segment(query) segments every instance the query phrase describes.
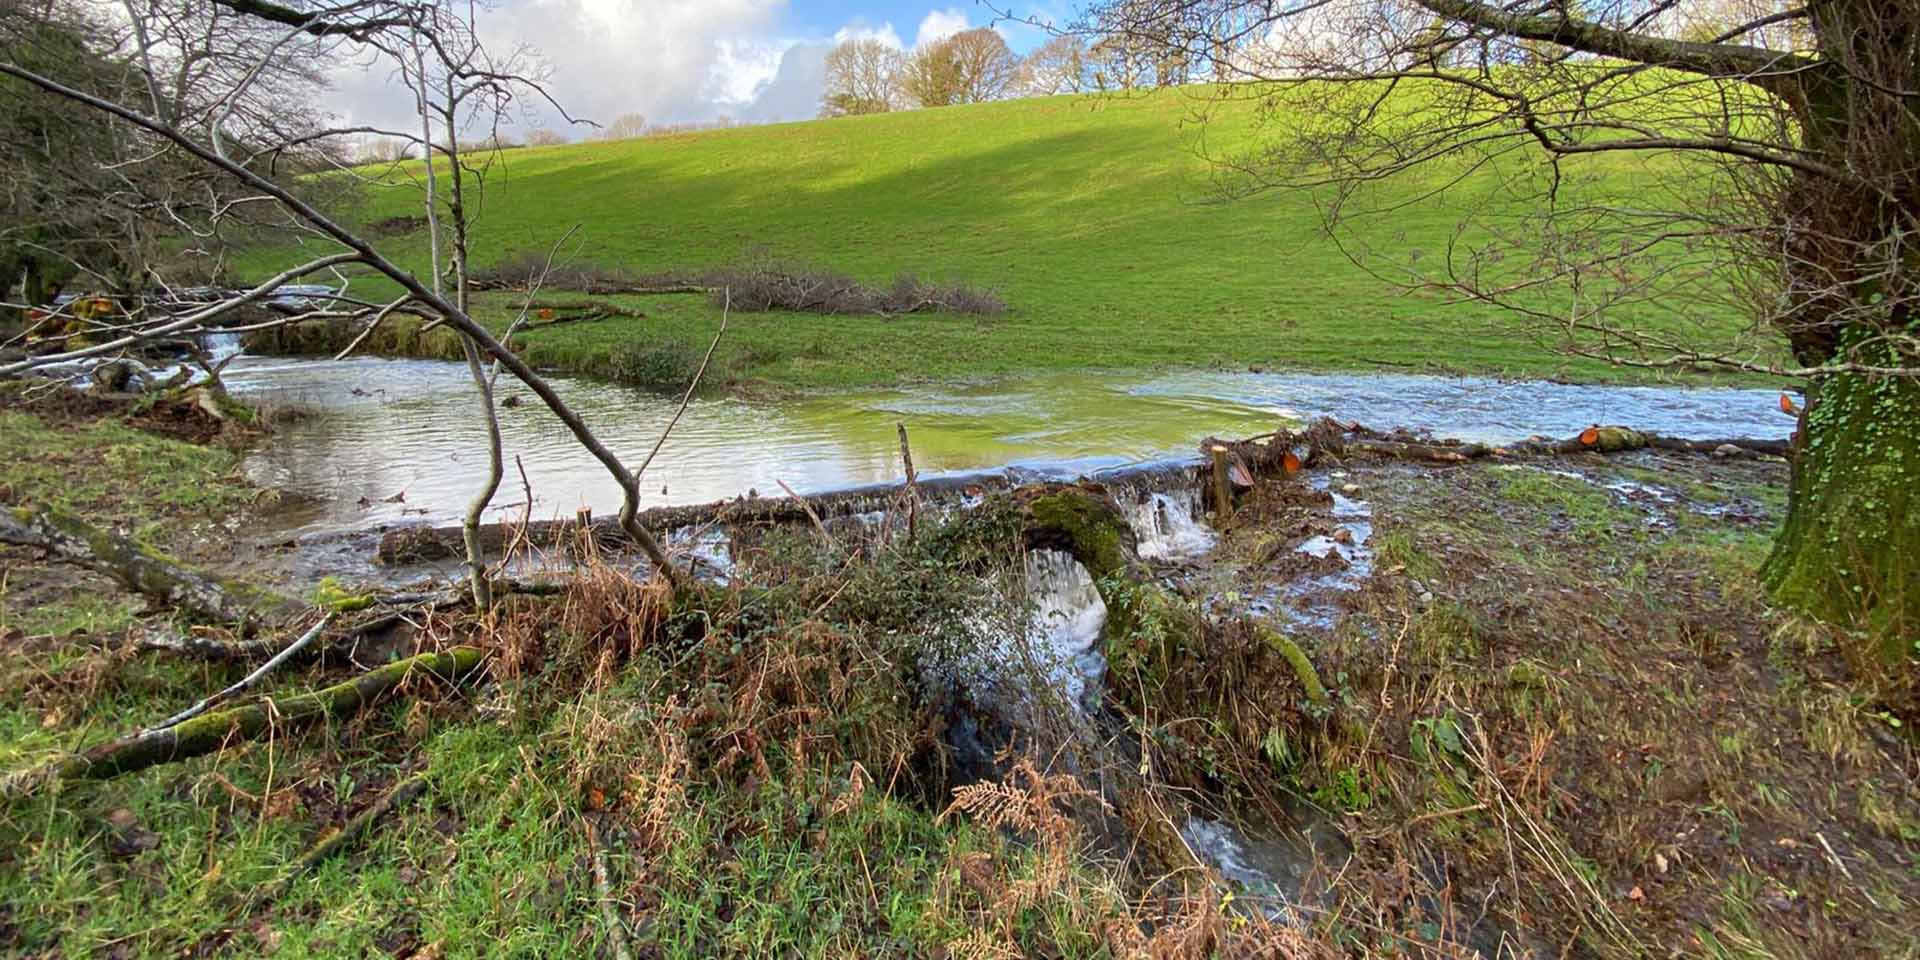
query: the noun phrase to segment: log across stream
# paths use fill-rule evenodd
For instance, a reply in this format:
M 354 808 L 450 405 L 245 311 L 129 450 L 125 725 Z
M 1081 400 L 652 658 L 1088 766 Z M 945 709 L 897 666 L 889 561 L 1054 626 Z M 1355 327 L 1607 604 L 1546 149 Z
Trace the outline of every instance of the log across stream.
M 1564 439 L 1535 438 L 1505 445 L 1428 438 L 1404 432 L 1386 433 L 1324 419 L 1299 432 L 1283 431 L 1243 441 L 1204 440 L 1195 455 L 1093 470 L 1076 477 L 1036 475 L 1032 470 L 1013 469 L 955 474 L 918 480 L 917 498 L 935 510 L 963 509 L 990 493 L 1007 491 L 1029 482 L 1072 478 L 1094 483 L 1108 492 L 1131 521 L 1143 558 L 1174 559 L 1202 554 L 1212 544 L 1203 521 L 1219 496 L 1212 453 L 1228 456 L 1228 488 L 1246 487 L 1255 477 L 1343 461 L 1394 460 L 1441 465 L 1481 460 L 1518 461 L 1587 452 L 1614 453 L 1659 449 L 1727 456 L 1785 456 L 1789 447 L 1784 440 L 1744 438 L 1682 439 L 1617 426 L 1593 427 Z M 834 526 L 905 525 L 909 490 L 903 480 L 806 495 L 779 497 L 741 497 L 693 505 L 654 508 L 641 513 L 641 523 L 685 548 L 714 541 L 736 528 L 819 523 Z M 572 519 L 487 524 L 480 529 L 483 546 L 496 555 L 517 538 L 542 547 L 566 544 L 585 530 L 602 546 L 626 546 L 617 521 L 583 512 Z M 450 560 L 460 556 L 463 535 L 458 527 L 420 524 L 382 529 L 375 554 L 379 563 L 390 567 Z

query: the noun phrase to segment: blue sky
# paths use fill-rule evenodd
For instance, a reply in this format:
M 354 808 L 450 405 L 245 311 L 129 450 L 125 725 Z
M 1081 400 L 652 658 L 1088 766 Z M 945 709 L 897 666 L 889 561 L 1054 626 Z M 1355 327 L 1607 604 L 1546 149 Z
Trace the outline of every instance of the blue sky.
M 537 53 L 551 71 L 547 86 L 570 113 L 603 122 L 625 113 L 639 113 L 654 122 L 706 121 L 724 116 L 747 123 L 807 119 L 816 113 L 821 93 L 824 55 L 836 40 L 855 35 L 874 36 L 906 48 L 957 30 L 994 24 L 993 9 L 971 0 L 586 0 L 503 0 L 481 15 L 481 32 L 496 54 L 522 45 Z M 409 104 L 382 69 L 344 63 L 333 71 L 329 109 L 352 122 L 396 126 L 407 123 Z M 1074 0 L 1037 0 L 1013 5 L 1018 15 L 1066 20 Z M 1045 39 L 1041 31 L 1021 24 L 995 25 L 1017 51 L 1026 51 Z M 542 110 L 521 119 L 521 127 L 564 128 L 555 112 Z M 592 132 L 582 126 L 571 131 L 576 138 Z

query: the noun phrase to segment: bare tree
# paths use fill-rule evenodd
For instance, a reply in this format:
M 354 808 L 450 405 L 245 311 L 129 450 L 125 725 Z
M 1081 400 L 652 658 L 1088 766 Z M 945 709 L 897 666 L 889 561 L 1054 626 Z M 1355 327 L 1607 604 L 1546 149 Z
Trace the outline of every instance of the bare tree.
M 942 41 L 921 46 L 906 56 L 899 74 L 899 88 L 903 98 L 920 107 L 938 107 L 958 103 L 961 82 L 958 62 L 950 46 Z
M 925 108 L 987 101 L 1004 97 L 1012 87 L 1019 71 L 1019 60 L 996 31 L 988 28 L 975 28 L 923 46 L 909 55 L 901 71 L 901 89 L 909 99 Z
M 164 211 L 195 237 L 245 207 L 276 211 L 284 228 L 298 232 L 319 255 L 246 290 L 188 310 L 129 314 L 87 346 L 0 364 L 0 376 L 14 376 L 36 367 L 108 355 L 162 337 L 191 335 L 206 331 L 297 278 L 353 265 L 373 271 L 399 286 L 403 295 L 383 305 L 336 294 L 333 305 L 269 323 L 293 323 L 316 317 L 366 319 L 370 326 L 398 311 L 427 316 L 462 336 L 486 416 L 492 417 L 490 382 L 479 364 L 490 359 L 526 385 L 607 470 L 624 493 L 620 524 L 667 578 L 682 580 L 657 541 L 638 523 L 638 479 L 536 372 L 469 314 L 466 302 L 467 195 L 474 177 L 483 177 L 486 161 L 461 154 L 459 136 L 478 128 L 490 136 L 520 96 L 544 98 L 537 73 L 515 53 L 495 59 L 477 41 L 466 5 L 434 6 L 400 0 L 368 0 L 342 7 L 307 4 L 288 6 L 254 0 L 214 0 L 216 5 L 262 28 L 272 40 L 205 81 L 211 104 L 235 104 L 289 43 L 319 41 L 334 55 L 356 52 L 388 62 L 416 99 L 421 125 L 417 133 L 358 128 L 311 131 L 269 142 L 264 132 L 243 141 L 232 134 L 227 106 L 208 110 L 205 122 L 187 123 L 159 97 L 130 96 L 121 85 L 86 89 L 48 76 L 7 49 L 0 51 L 0 78 L 23 84 L 46 102 L 76 104 L 108 119 L 115 131 L 188 164 L 239 197 L 212 204 L 174 204 Z M 445 162 L 421 165 L 434 270 L 428 281 L 401 267 L 275 176 L 275 159 L 301 142 L 367 135 L 396 136 Z M 137 56 L 130 62 L 145 93 L 157 88 L 175 50 L 143 44 L 136 29 Z M 482 558 L 470 549 L 477 600 L 486 600 Z M 494 473 L 483 492 L 487 498 L 498 481 L 496 433 Z
M 647 119 L 639 113 L 625 113 L 617 117 L 605 126 L 601 134 L 604 139 L 615 140 L 636 138 L 645 135 L 648 131 Z
M 70 280 L 85 290 L 111 296 L 123 310 L 136 310 L 162 276 L 204 282 L 221 272 L 229 236 L 253 223 L 253 211 L 236 188 L 141 135 L 75 104 L 51 102 L 22 82 L 0 79 L 0 181 L 0 276 L 0 291 L 20 280 L 23 301 L 41 306 L 54 283 Z M 205 0 L 184 0 L 163 10 L 132 0 L 122 16 L 64 0 L 0 0 L 0 55 L 64 82 L 141 104 L 168 122 L 214 139 L 276 171 L 290 187 L 311 196 L 328 187 L 323 181 L 283 176 L 308 172 L 336 159 L 313 138 L 310 102 L 321 82 L 300 53 L 307 41 L 244 18 Z
M 528 132 L 525 137 L 525 145 L 529 147 L 537 147 L 561 145 L 570 142 L 566 136 L 549 128 L 537 128 Z
M 1080 92 L 1089 86 L 1090 64 L 1086 43 L 1076 35 L 1064 34 L 1052 38 L 1022 59 L 1018 87 L 1026 94 L 1039 96 Z
M 951 52 L 957 76 L 957 102 L 966 103 L 986 102 L 1007 96 L 1019 73 L 1020 61 L 997 31 L 983 27 L 960 32 L 942 41 Z
M 1145 56 L 1137 51 L 1146 44 L 1136 44 L 1124 36 L 1101 35 L 1096 38 L 1087 51 L 1088 80 L 1093 89 L 1105 92 L 1124 92 L 1151 84 L 1151 71 Z
M 1520 329 L 1570 352 L 1653 369 L 1709 368 L 1806 379 L 1786 524 L 1763 573 L 1774 598 L 1868 630 L 1889 662 L 1901 662 L 1920 629 L 1920 211 L 1920 10 L 1911 0 L 1815 0 L 1804 5 L 1702 4 L 1678 0 L 1603 0 L 1572 6 L 1552 0 L 1341 0 L 1286 7 L 1243 0 L 1108 0 L 1080 26 L 1162 57 L 1176 52 L 1202 68 L 1230 55 L 1225 73 L 1263 80 L 1253 92 L 1274 112 L 1276 134 L 1254 152 L 1221 157 L 1222 182 L 1235 192 L 1281 188 L 1322 189 L 1334 228 L 1366 213 L 1393 213 L 1471 178 L 1503 177 L 1503 210 L 1536 210 L 1527 223 L 1469 213 L 1451 247 L 1392 268 L 1402 281 L 1452 298 L 1507 307 Z M 1604 158 L 1638 156 L 1631 191 L 1609 189 Z M 1411 202 L 1373 186 L 1403 175 L 1418 187 Z M 1356 259 L 1378 271 L 1382 257 L 1356 248 Z
M 369 136 L 361 139 L 357 153 L 357 159 L 364 163 L 393 163 L 406 159 L 412 155 L 412 145 L 403 139 L 385 136 Z
M 825 62 L 826 85 L 822 103 L 821 116 L 838 116 L 879 113 L 892 109 L 899 90 L 899 80 L 903 59 L 902 51 L 871 37 L 846 40 L 828 53 Z

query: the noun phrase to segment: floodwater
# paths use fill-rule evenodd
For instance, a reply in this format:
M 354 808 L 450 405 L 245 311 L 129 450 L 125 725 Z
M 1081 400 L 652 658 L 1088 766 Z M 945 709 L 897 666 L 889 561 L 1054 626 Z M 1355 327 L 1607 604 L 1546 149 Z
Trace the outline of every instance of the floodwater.
M 1696 438 L 1785 436 L 1793 425 L 1769 390 L 1608 387 L 1400 375 L 1180 372 L 1129 377 L 1059 374 L 980 385 L 927 385 L 849 391 L 768 402 L 727 398 L 695 400 L 642 480 L 643 507 L 700 503 L 740 495 L 781 496 L 780 482 L 803 494 L 897 479 L 902 475 L 896 423 L 906 425 L 921 475 L 1010 467 L 1032 475 L 1069 478 L 1104 467 L 1191 454 L 1205 436 L 1245 437 L 1327 414 L 1378 428 L 1402 427 L 1470 440 L 1507 441 L 1534 434 L 1567 436 L 1593 423 L 1619 423 L 1663 434 Z M 457 519 L 485 473 L 485 448 L 478 404 L 463 364 L 365 358 L 338 361 L 241 356 L 224 373 L 229 388 L 246 399 L 310 409 L 320 414 L 290 423 L 246 459 L 251 480 L 310 498 L 315 506 L 297 519 L 303 533 L 402 521 L 445 523 Z M 618 509 L 617 487 L 524 386 L 503 377 L 501 420 L 508 464 L 495 513 L 518 518 L 525 502 L 516 455 L 532 489 L 534 519 Z M 553 377 L 554 387 L 631 467 L 641 463 L 677 407 L 677 398 L 587 380 Z

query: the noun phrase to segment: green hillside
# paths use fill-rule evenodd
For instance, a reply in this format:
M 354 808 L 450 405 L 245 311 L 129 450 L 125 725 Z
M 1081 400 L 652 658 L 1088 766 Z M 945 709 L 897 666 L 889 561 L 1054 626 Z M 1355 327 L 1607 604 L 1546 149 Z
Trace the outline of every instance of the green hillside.
M 582 260 L 651 273 L 734 263 L 756 251 L 882 283 L 902 271 L 997 289 L 1012 308 L 1003 318 L 737 315 L 721 358 L 731 378 L 801 386 L 1000 375 L 1028 369 L 1183 365 L 1376 368 L 1416 367 L 1525 376 L 1621 377 L 1629 373 L 1589 361 L 1570 362 L 1515 331 L 1500 311 L 1407 294 L 1356 266 L 1325 234 L 1315 195 L 1280 191 L 1222 203 L 1208 157 L 1242 149 L 1263 135 L 1252 103 L 1205 104 L 1210 88 L 1192 88 L 1124 99 L 1069 96 L 507 152 L 488 176 L 474 257 L 481 267 L 517 253 L 542 252 L 578 223 Z M 646 343 L 705 344 L 719 313 L 698 296 L 629 299 L 649 318 L 574 325 L 528 338 L 538 363 L 610 373 L 609 351 Z M 1375 270 L 1402 270 L 1411 257 L 1441 257 L 1468 208 L 1519 213 L 1488 168 L 1429 200 L 1352 226 Z M 1613 158 L 1576 167 L 1563 195 L 1635 189 L 1637 165 Z M 1438 169 L 1374 188 L 1366 201 L 1380 206 L 1413 198 L 1458 171 Z M 416 190 L 378 190 L 362 215 L 368 223 L 416 212 Z M 418 232 L 384 241 L 415 267 L 425 264 Z M 1500 176 L 1535 175 L 1510 158 Z M 1205 125 L 1190 119 L 1203 103 L 1215 114 Z

